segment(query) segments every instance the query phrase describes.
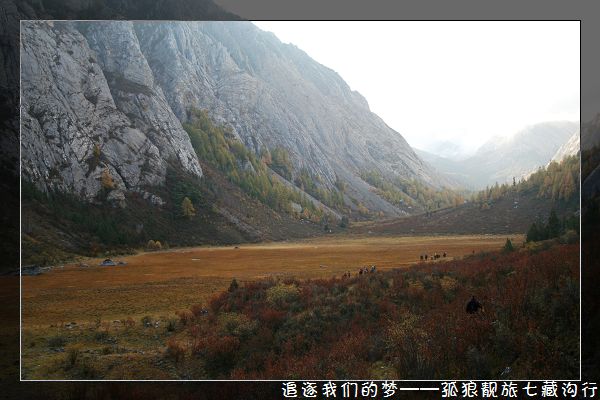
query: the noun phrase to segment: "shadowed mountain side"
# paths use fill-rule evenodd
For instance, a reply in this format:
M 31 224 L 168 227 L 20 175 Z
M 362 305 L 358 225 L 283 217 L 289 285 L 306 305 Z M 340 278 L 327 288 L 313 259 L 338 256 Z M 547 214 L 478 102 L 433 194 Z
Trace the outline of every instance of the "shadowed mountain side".
M 352 232 L 363 234 L 369 233 L 376 234 L 466 234 L 499 234 L 521 232 L 526 232 L 534 221 L 539 218 L 545 218 L 555 205 L 551 200 L 543 198 L 537 198 L 534 190 L 529 192 L 521 194 L 517 200 L 514 196 L 508 196 L 497 201 L 488 209 L 481 209 L 478 204 L 471 202 L 455 208 L 448 208 L 430 213 L 357 225 L 352 228 Z M 556 209 L 559 215 L 565 213 L 566 207 Z M 515 200 L 519 201 L 516 207 Z
M 178 202 L 175 198 L 183 180 L 170 179 L 167 183 L 167 189 L 158 193 L 172 204 L 158 209 L 137 193 L 127 196 L 128 208 L 121 209 L 108 206 L 84 204 L 71 197 L 46 198 L 29 185 L 24 189 L 23 202 L 23 265 L 51 265 L 79 255 L 93 255 L 99 252 L 112 250 L 122 253 L 142 246 L 149 240 L 155 240 L 175 246 L 190 246 L 199 244 L 228 244 L 314 237 L 323 234 L 323 228 L 318 224 L 296 219 L 285 213 L 277 212 L 260 202 L 250 197 L 205 163 L 202 167 L 205 172 L 202 185 L 197 186 L 197 199 L 194 203 L 196 215 L 193 219 L 181 218 Z

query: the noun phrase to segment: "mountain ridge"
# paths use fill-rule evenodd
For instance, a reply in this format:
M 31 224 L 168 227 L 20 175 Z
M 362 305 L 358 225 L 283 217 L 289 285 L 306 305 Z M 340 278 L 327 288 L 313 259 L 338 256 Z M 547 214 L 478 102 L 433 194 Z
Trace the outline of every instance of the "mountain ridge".
M 510 137 L 496 137 L 488 140 L 472 155 L 464 159 L 456 160 L 433 154 L 422 150 L 418 151 L 422 158 L 428 162 L 438 171 L 450 177 L 455 177 L 472 189 L 479 189 L 499 183 L 511 182 L 513 178 L 522 180 L 535 170 L 548 164 L 559 151 L 573 136 L 579 127 L 579 123 L 571 121 L 547 121 L 525 127 Z

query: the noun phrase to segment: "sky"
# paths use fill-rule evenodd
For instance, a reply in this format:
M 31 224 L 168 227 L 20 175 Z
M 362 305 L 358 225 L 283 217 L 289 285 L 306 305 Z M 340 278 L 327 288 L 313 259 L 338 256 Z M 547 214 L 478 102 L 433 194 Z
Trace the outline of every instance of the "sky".
M 467 154 L 494 136 L 510 136 L 529 125 L 544 121 L 561 120 L 579 121 L 580 95 L 580 29 L 578 21 L 494 22 L 425 22 L 421 21 L 351 22 L 347 21 L 271 22 L 253 22 L 263 30 L 273 32 L 282 42 L 294 44 L 320 63 L 336 71 L 351 87 L 366 98 L 372 111 L 378 115 L 392 128 L 401 133 L 411 146 L 432 151 L 441 142 L 449 141 L 459 146 Z

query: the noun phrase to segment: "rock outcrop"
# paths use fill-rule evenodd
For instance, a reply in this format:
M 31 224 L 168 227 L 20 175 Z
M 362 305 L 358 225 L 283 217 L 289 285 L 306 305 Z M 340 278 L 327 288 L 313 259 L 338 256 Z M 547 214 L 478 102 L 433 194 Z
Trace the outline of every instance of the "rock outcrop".
M 84 32 L 89 36 L 89 41 L 73 22 L 23 22 L 22 27 L 21 55 L 22 65 L 22 174 L 44 191 L 56 189 L 73 193 L 87 199 L 94 199 L 103 188 L 108 190 L 137 191 L 164 183 L 168 163 L 197 176 L 202 174 L 200 165 L 186 133 L 166 102 L 160 88 L 154 84 L 152 74 L 139 50 L 130 22 L 91 24 Z M 94 40 L 99 36 L 104 38 L 99 41 Z
M 567 142 L 560 147 L 552 158 L 551 162 L 552 161 L 560 162 L 566 157 L 578 154 L 580 151 L 580 129 L 573 133 Z

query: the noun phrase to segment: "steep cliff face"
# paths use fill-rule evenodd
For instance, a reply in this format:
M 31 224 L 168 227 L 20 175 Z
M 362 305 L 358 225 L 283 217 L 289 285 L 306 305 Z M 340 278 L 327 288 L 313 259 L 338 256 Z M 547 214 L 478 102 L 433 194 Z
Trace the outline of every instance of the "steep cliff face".
M 187 136 L 165 100 L 159 87 L 154 84 L 151 72 L 140 53 L 130 23 L 108 24 L 96 23 L 87 30 L 90 40 L 86 40 L 74 23 L 52 22 L 24 22 L 22 26 L 21 56 L 22 68 L 22 174 L 43 190 L 57 189 L 77 194 L 83 198 L 92 199 L 103 189 L 102 177 L 109 175 L 114 185 L 103 185 L 110 190 L 109 198 L 122 199 L 123 191 L 140 191 L 164 182 L 167 166 L 171 163 L 192 174 L 202 176 L 201 168 Z M 94 40 L 99 34 L 104 36 L 102 43 L 112 42 L 110 49 Z
M 333 188 L 338 177 L 347 182 L 346 201 L 360 201 L 370 209 L 398 215 L 404 212 L 378 196 L 360 177 L 361 172 L 377 170 L 384 176 L 419 180 L 435 187 L 445 183 L 427 164 L 423 163 L 401 136 L 370 111 L 365 98 L 350 89 L 337 73 L 317 63 L 295 46 L 282 44 L 274 35 L 261 31 L 249 22 L 138 22 L 113 21 L 109 22 L 24 22 L 22 39 L 23 81 L 23 174 L 43 189 L 59 188 L 92 200 L 102 189 L 102 178 L 107 172 L 113 177 L 116 188 L 110 196 L 122 200 L 122 190 L 142 191 L 164 182 L 167 165 L 173 165 L 199 177 L 202 173 L 198 161 L 180 121 L 187 121 L 190 109 L 207 109 L 216 122 L 230 126 L 234 135 L 255 153 L 283 146 L 289 153 L 296 176 L 304 168 L 328 188 Z
M 442 181 L 430 168 L 419 159 L 401 135 L 390 128 L 378 117 L 370 111 L 364 97 L 350 89 L 337 73 L 317 63 L 296 47 L 283 44 L 272 34 L 264 32 L 247 22 L 158 23 L 148 22 L 135 22 L 135 29 L 143 52 L 174 111 L 180 119 L 185 120 L 190 107 L 206 108 L 216 120 L 232 127 L 235 134 L 250 148 L 257 152 L 264 148 L 284 147 L 288 150 L 296 170 L 305 169 L 321 177 L 327 186 L 332 187 L 338 175 L 349 183 L 349 192 L 368 206 L 394 213 L 398 211 L 371 192 L 370 187 L 357 177 L 363 170 L 378 170 L 385 176 L 398 176 L 408 179 L 417 179 L 433 185 L 440 185 Z

